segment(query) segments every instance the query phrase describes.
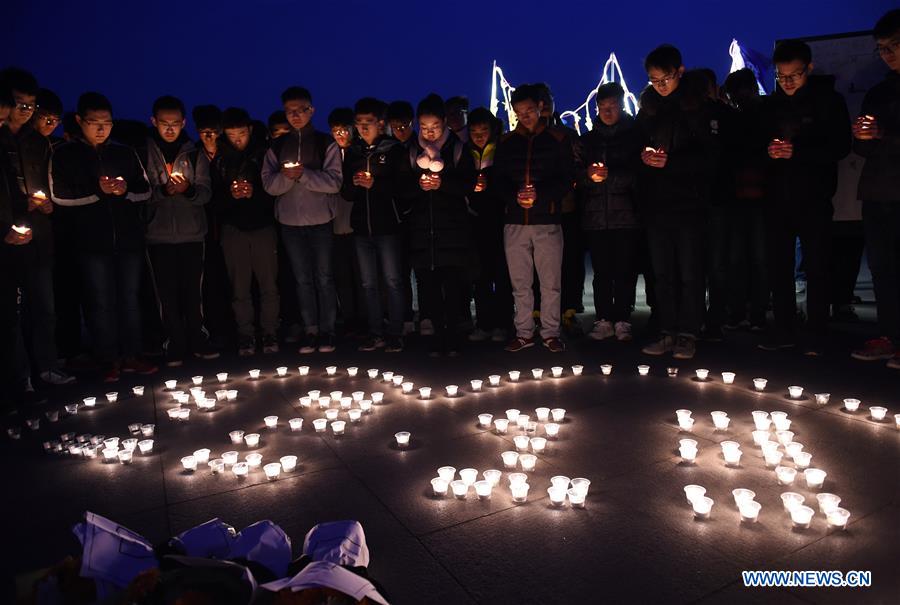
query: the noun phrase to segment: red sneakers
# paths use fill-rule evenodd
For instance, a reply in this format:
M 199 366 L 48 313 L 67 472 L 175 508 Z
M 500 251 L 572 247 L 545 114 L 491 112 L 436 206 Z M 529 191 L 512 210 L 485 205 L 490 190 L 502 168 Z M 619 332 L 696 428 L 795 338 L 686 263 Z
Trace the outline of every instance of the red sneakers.
M 122 365 L 122 372 L 135 373 L 143 375 L 155 374 L 158 370 L 157 366 L 149 362 L 136 357 L 132 357 L 125 360 Z
M 120 378 L 120 371 L 117 365 L 113 364 L 105 367 L 102 371 L 103 382 L 108 383 L 118 382 Z
M 895 348 L 890 338 L 884 337 L 880 337 L 866 341 L 863 347 L 850 353 L 852 358 L 863 361 L 874 361 L 894 358 L 895 352 Z
M 543 340 L 543 345 L 551 352 L 555 353 L 562 352 L 566 349 L 560 338 L 554 337 Z
M 532 338 L 527 339 L 520 337 L 516 337 L 506 345 L 505 350 L 509 352 L 517 352 L 530 347 L 534 346 L 534 339 Z

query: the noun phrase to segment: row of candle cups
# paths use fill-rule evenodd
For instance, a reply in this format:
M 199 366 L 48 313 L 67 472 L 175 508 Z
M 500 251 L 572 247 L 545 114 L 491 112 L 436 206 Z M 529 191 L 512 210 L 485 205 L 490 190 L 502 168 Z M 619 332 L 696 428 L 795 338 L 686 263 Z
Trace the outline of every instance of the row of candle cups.
M 319 407 L 323 409 L 329 407 L 333 401 L 338 401 L 344 409 L 349 408 L 353 402 L 359 403 L 366 399 L 364 391 L 356 391 L 351 394 L 351 397 L 345 397 L 343 391 L 332 391 L 329 396 L 322 396 L 321 390 L 310 390 L 305 397 L 300 397 L 300 405 L 303 407 L 310 407 L 313 401 L 316 401 Z M 376 391 L 370 394 L 369 400 L 375 404 L 379 404 L 383 401 L 384 393 Z
M 811 507 L 803 505 L 805 498 L 800 494 L 793 492 L 786 492 L 780 495 L 785 509 L 790 515 L 794 526 L 801 529 L 807 529 L 815 512 Z M 821 493 L 816 496 L 820 510 L 825 516 L 830 527 L 845 530 L 850 513 L 845 509 L 838 507 L 841 499 L 833 494 Z M 755 501 L 755 492 L 748 489 L 739 488 L 732 491 L 733 497 L 740 514 L 741 521 L 752 523 L 757 521 L 761 508 L 761 504 Z M 710 497 L 706 496 L 706 489 L 698 485 L 689 485 L 684 487 L 685 496 L 692 507 L 696 518 L 704 519 L 709 518 L 714 502 Z
M 483 500 L 491 498 L 493 488 L 499 484 L 503 472 L 493 469 L 482 472 L 484 479 L 479 481 L 477 469 L 472 468 L 460 469 L 459 474 L 460 478 L 455 480 L 456 468 L 451 466 L 445 466 L 438 469 L 438 477 L 431 480 L 432 489 L 435 496 L 446 496 L 449 488 L 455 498 L 464 499 L 468 496 L 469 489 L 473 487 L 478 498 Z M 584 502 L 591 482 L 584 478 L 570 479 L 564 476 L 554 476 L 548 489 L 551 505 L 559 507 L 564 505 L 567 498 L 573 507 L 584 507 Z M 519 503 L 526 501 L 530 486 L 527 482 L 527 475 L 523 473 L 508 473 L 509 485 L 513 501 Z
M 214 474 L 222 473 L 227 467 L 231 467 L 232 473 L 237 477 L 246 477 L 251 469 L 262 467 L 268 480 L 277 479 L 281 472 L 293 472 L 297 465 L 297 456 L 293 455 L 282 456 L 279 461 L 262 465 L 262 455 L 256 452 L 247 454 L 244 461 L 238 461 L 239 452 L 233 451 L 224 452 L 221 458 L 210 459 L 210 449 L 202 448 L 192 454 L 181 458 L 182 469 L 186 472 L 191 473 L 195 472 L 199 464 L 206 464 Z
M 153 453 L 154 439 L 146 439 L 140 440 L 133 438 L 121 440 L 121 450 L 118 437 L 104 439 L 101 443 L 77 443 L 68 445 L 68 453 L 72 455 L 80 455 L 86 458 L 96 458 L 99 451 L 104 462 L 112 462 L 117 461 L 123 464 L 131 464 L 135 450 L 144 456 Z

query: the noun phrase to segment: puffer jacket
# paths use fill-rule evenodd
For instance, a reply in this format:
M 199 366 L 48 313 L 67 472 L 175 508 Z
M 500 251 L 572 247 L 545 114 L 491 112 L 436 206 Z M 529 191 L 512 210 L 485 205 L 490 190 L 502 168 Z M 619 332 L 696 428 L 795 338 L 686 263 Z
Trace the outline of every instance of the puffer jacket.
M 858 187 L 858 198 L 864 201 L 881 201 L 900 202 L 900 133 L 900 74 L 892 71 L 882 82 L 867 91 L 862 104 L 861 114 L 875 116 L 881 131 L 881 138 L 869 141 L 854 140 L 853 149 L 860 155 L 866 158 L 862 171 Z
M 353 203 L 350 215 L 350 224 L 354 233 L 358 235 L 385 235 L 399 233 L 402 214 L 405 210 L 398 197 L 399 186 L 397 182 L 408 156 L 407 150 L 393 139 L 381 135 L 371 146 L 360 138 L 354 141 L 346 152 L 343 165 L 343 183 L 341 194 L 344 199 Z M 367 189 L 353 184 L 353 175 L 361 171 L 369 171 L 374 178 L 372 189 Z
M 590 231 L 612 229 L 635 228 L 640 226 L 635 204 L 635 178 L 640 161 L 640 138 L 633 116 L 623 113 L 621 119 L 614 126 L 607 126 L 598 120 L 591 131 L 580 137 L 585 166 L 578 176 L 583 195 L 584 204 L 581 224 L 583 229 Z M 609 170 L 608 178 L 599 184 L 587 177 L 587 168 L 594 163 L 603 163 Z

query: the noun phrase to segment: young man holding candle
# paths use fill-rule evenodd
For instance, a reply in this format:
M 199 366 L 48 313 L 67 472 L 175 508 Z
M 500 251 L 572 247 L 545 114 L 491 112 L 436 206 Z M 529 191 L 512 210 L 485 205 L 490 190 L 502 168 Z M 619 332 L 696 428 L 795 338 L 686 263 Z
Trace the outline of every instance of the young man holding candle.
M 519 122 L 516 129 L 500 138 L 494 159 L 494 181 L 497 193 L 505 206 L 504 247 L 514 295 L 516 336 L 506 347 L 507 351 L 516 352 L 534 345 L 534 295 L 532 289 L 535 269 L 540 282 L 541 300 L 541 336 L 545 347 L 552 352 L 561 352 L 565 349 L 560 337 L 560 298 L 563 237 L 560 222 L 562 200 L 570 191 L 575 176 L 572 144 L 564 132 L 548 125 L 541 120 L 542 103 L 539 88 L 526 84 L 513 91 L 512 105 Z
M 306 355 L 317 350 L 323 354 L 335 350 L 336 297 L 332 266 L 333 226 L 336 200 L 342 184 L 340 148 L 333 142 L 330 135 L 314 130 L 311 120 L 315 110 L 308 89 L 294 86 L 282 92 L 282 101 L 287 118 L 294 131 L 276 140 L 266 154 L 262 172 L 263 185 L 268 193 L 276 197 L 275 215 L 281 227 L 282 238 L 295 276 L 297 295 L 306 332 L 299 351 Z
M 112 127 L 112 106 L 102 94 L 90 92 L 79 97 L 77 117 L 82 136 L 59 147 L 52 156 L 50 170 L 50 196 L 56 204 L 71 207 L 78 239 L 76 244 L 83 274 L 86 315 L 96 354 L 105 367 L 103 377 L 106 382 L 118 381 L 120 371 L 150 374 L 157 372 L 157 367 L 137 357 L 141 347 L 138 291 L 144 257 L 144 240 L 141 207 L 151 196 L 150 186 L 137 154 L 131 149 L 109 140 Z
M 876 298 L 879 336 L 866 342 L 864 346 L 852 353 L 852 357 L 864 361 L 887 360 L 888 367 L 900 370 L 900 247 L 900 173 L 897 168 L 897 159 L 900 155 L 900 69 L 900 9 L 894 9 L 885 14 L 877 23 L 873 31 L 877 52 L 890 71 L 883 81 L 866 92 L 860 114 L 853 123 L 854 151 L 866 158 L 859 184 L 859 198 L 863 200 L 863 217 L 869 266 L 872 273 Z
M 799 237 L 802 246 L 807 282 L 807 332 L 802 342 L 804 355 L 823 355 L 829 310 L 828 267 L 830 230 L 833 211 L 831 199 L 837 189 L 837 164 L 851 149 L 850 121 L 843 97 L 835 91 L 833 78 L 809 75 L 813 67 L 811 48 L 802 41 L 786 41 L 779 44 L 773 56 L 778 87 L 766 102 L 763 127 L 768 143 L 768 187 L 771 204 L 767 225 L 769 241 L 770 280 L 773 296 L 775 330 L 759 348 L 772 351 L 796 346 L 796 295 L 794 281 L 795 241 Z
M 690 359 L 694 356 L 705 305 L 703 270 L 703 233 L 710 185 L 713 177 L 717 148 L 703 87 L 684 80 L 685 70 L 680 51 L 667 44 L 653 50 L 644 61 L 650 84 L 641 95 L 641 107 L 637 122 L 642 141 L 641 163 L 638 174 L 638 206 L 646 227 L 655 282 L 656 304 L 661 332 L 659 339 L 641 349 L 645 354 L 658 356 L 671 352 L 676 359 Z
M 213 162 L 211 173 L 214 194 L 218 203 L 217 213 L 221 226 L 221 245 L 231 287 L 233 313 L 237 324 L 239 355 L 248 356 L 256 353 L 256 331 L 253 320 L 257 314 L 253 304 L 252 283 L 254 276 L 258 284 L 260 305 L 259 318 L 262 349 L 266 352 L 277 352 L 277 332 L 279 315 L 277 240 L 273 217 L 273 199 L 262 187 L 261 170 L 265 148 L 262 135 L 254 137 L 252 121 L 244 109 L 230 108 L 224 112 L 222 122 L 225 135 L 219 146 L 219 154 Z
M 347 150 L 343 165 L 344 183 L 341 193 L 345 200 L 352 202 L 350 220 L 365 299 L 368 319 L 368 337 L 359 347 L 359 351 L 373 351 L 382 347 L 388 352 L 401 352 L 404 346 L 402 337 L 404 302 L 401 271 L 401 219 L 404 209 L 398 197 L 398 182 L 408 171 L 408 151 L 395 140 L 383 134 L 384 128 L 380 102 L 372 97 L 359 99 L 354 109 L 354 125 L 359 136 Z M 387 288 L 388 316 L 387 339 L 384 338 L 384 320 L 379 283 L 382 279 Z
M 166 341 L 164 348 L 167 367 L 179 367 L 188 352 L 201 359 L 215 359 L 220 354 L 210 347 L 203 323 L 201 290 L 203 278 L 204 243 L 207 231 L 205 206 L 212 196 L 207 155 L 196 147 L 185 131 L 186 117 L 183 103 L 175 97 L 163 96 L 154 101 L 151 120 L 153 126 L 144 151 L 144 163 L 152 192 L 148 205 L 146 235 L 151 272 L 155 284 Z

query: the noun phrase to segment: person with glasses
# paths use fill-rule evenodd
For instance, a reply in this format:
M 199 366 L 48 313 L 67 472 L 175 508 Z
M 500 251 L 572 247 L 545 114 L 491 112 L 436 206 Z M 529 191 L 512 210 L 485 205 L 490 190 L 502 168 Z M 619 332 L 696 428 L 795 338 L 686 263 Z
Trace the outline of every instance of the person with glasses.
M 658 314 L 660 333 L 658 340 L 641 349 L 644 354 L 659 356 L 670 353 L 677 359 L 693 359 L 705 308 L 703 241 L 710 191 L 715 173 L 718 142 L 706 94 L 706 80 L 695 74 L 686 74 L 680 51 L 673 46 L 663 45 L 650 52 L 644 62 L 650 85 L 641 93 L 641 107 L 637 120 L 641 141 L 640 165 L 637 177 L 638 207 L 645 224 L 652 268 L 654 274 L 656 305 L 653 313 Z
M 852 126 L 854 151 L 865 158 L 858 186 L 858 198 L 863 200 L 862 211 L 868 261 L 872 275 L 876 299 L 879 336 L 870 340 L 851 354 L 853 358 L 864 361 L 887 360 L 888 367 L 900 370 L 900 171 L 897 166 L 900 155 L 900 8 L 888 12 L 879 19 L 873 31 L 877 53 L 889 70 L 883 81 L 868 90 L 862 102 L 861 111 Z
M 268 193 L 276 197 L 275 214 L 295 278 L 295 286 L 306 333 L 301 342 L 300 354 L 329 353 L 335 351 L 336 296 L 332 265 L 333 227 L 337 197 L 342 184 L 341 153 L 330 135 L 316 130 L 311 121 L 315 110 L 310 92 L 300 86 L 291 86 L 282 93 L 281 100 L 292 132 L 274 141 L 266 154 L 262 172 L 263 185 Z
M 500 138 L 495 155 L 493 172 L 495 190 L 505 207 L 504 245 L 515 305 L 515 337 L 505 347 L 506 351 L 517 352 L 535 345 L 535 335 L 533 279 L 536 270 L 540 284 L 540 335 L 544 346 L 551 352 L 562 352 L 566 348 L 560 338 L 560 317 L 563 235 L 560 223 L 563 199 L 570 193 L 575 177 L 572 143 L 564 131 L 541 119 L 542 104 L 540 87 L 526 84 L 515 89 L 511 100 L 518 122 L 514 130 Z
M 32 231 L 33 245 L 15 249 L 21 265 L 24 319 L 18 355 L 22 381 L 30 382 L 32 362 L 42 382 L 58 385 L 73 383 L 76 379 L 59 368 L 56 334 L 56 317 L 54 301 L 54 238 L 51 217 L 54 207 L 49 195 L 48 169 L 52 149 L 50 141 L 37 130 L 32 119 L 35 113 L 38 85 L 33 75 L 23 70 L 11 68 L 0 74 L 0 78 L 13 93 L 15 104 L 6 125 L 0 131 L 0 146 L 7 155 L 17 177 L 16 185 L 27 201 L 27 214 Z
M 834 91 L 834 78 L 810 75 L 814 66 L 810 47 L 802 41 L 790 40 L 779 43 L 772 57 L 779 87 L 766 101 L 762 126 L 768 142 L 768 210 L 767 229 L 769 244 L 769 278 L 773 296 L 774 330 L 759 347 L 768 352 L 797 346 L 796 296 L 794 280 L 795 242 L 799 236 L 807 277 L 807 325 L 802 340 L 803 353 L 812 356 L 824 354 L 829 306 L 829 246 L 833 209 L 832 200 L 837 188 L 837 164 L 849 153 L 851 145 L 850 124 L 846 103 L 841 95 Z
M 32 119 L 32 124 L 33 128 L 50 141 L 53 147 L 62 142 L 62 138 L 53 136 L 61 122 L 63 113 L 63 106 L 59 97 L 52 91 L 48 89 L 42 88 L 38 90 L 36 98 L 36 109 Z

